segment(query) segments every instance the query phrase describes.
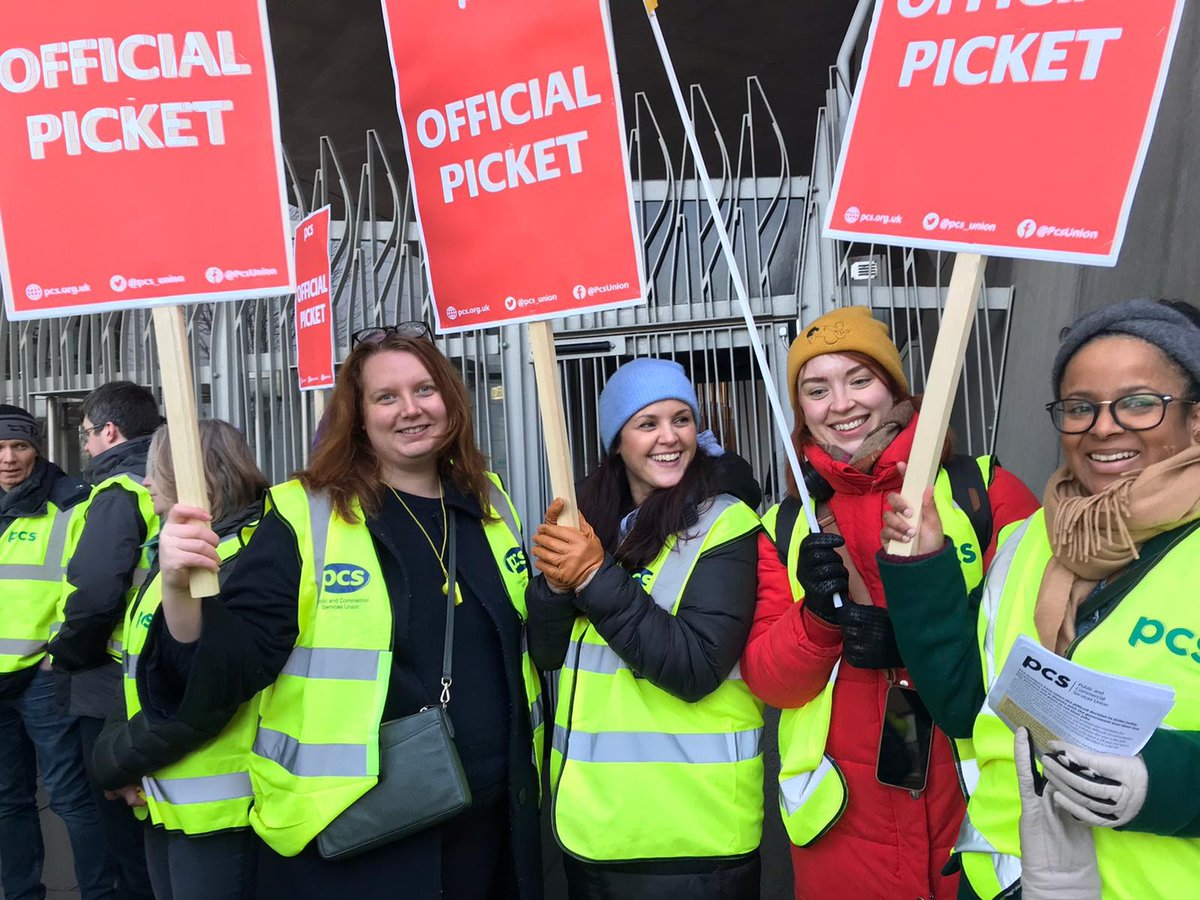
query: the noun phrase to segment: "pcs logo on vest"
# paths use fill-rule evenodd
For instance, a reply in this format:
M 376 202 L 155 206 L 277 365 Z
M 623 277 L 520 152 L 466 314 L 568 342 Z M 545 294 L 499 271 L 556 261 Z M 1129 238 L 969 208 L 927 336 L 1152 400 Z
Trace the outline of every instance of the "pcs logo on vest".
M 639 582 L 643 588 L 647 588 L 653 573 L 649 568 L 641 568 L 637 570 L 629 573 L 631 577 Z
M 21 541 L 33 542 L 38 539 L 37 532 L 19 530 L 8 532 L 8 542 Z
M 528 571 L 528 560 L 524 550 L 520 547 L 514 547 L 505 554 L 504 560 L 504 564 L 507 570 L 513 574 L 520 574 Z
M 346 594 L 355 592 L 367 585 L 370 580 L 370 574 L 363 568 L 355 565 L 344 563 L 331 563 L 326 565 L 323 571 L 322 584 L 325 592 L 333 594 Z
M 1200 639 L 1195 630 L 1182 627 L 1169 628 L 1162 621 L 1142 616 L 1134 626 L 1128 638 L 1129 645 L 1135 648 L 1138 644 L 1155 645 L 1161 641 L 1164 648 L 1174 655 L 1190 657 L 1193 662 L 1200 663 L 1200 652 L 1191 652 L 1193 647 L 1200 651 Z

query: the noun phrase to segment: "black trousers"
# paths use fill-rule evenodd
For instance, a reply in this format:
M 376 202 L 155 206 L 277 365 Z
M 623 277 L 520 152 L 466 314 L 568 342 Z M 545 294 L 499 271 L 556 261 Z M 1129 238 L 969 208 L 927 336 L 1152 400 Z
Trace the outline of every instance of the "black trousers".
M 733 860 L 680 860 L 669 863 L 617 863 L 611 864 L 587 863 L 564 854 L 564 863 L 570 900 L 757 900 L 760 896 L 761 866 L 758 851 L 750 855 Z
M 92 752 L 104 724 L 104 719 L 80 715 L 78 719 L 85 767 L 104 829 L 109 856 L 116 873 L 116 896 L 124 900 L 154 900 L 146 860 L 143 839 L 144 827 L 123 799 L 107 800 L 96 783 L 92 770 Z
M 250 828 L 207 835 L 193 836 L 154 827 L 145 827 L 146 858 L 156 900 L 249 900 L 254 894 L 255 866 L 259 842 Z

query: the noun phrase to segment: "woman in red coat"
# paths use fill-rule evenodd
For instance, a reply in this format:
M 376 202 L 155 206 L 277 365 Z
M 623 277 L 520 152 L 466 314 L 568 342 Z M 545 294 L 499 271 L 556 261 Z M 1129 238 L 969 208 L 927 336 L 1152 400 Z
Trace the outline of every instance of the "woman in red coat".
M 740 669 L 752 692 L 780 710 L 780 809 L 791 841 L 796 898 L 951 898 L 957 891 L 957 873 L 942 874 L 962 821 L 964 800 L 952 742 L 932 727 L 910 684 L 894 640 L 876 563 L 885 495 L 900 488 L 918 417 L 897 350 L 885 327 L 864 308 L 849 307 L 816 319 L 794 342 L 788 356 L 788 384 L 796 425 L 792 440 L 815 472 L 814 493 L 829 498 L 817 507 L 823 533 L 810 535 L 794 498 L 768 511 L 759 540 L 758 609 Z M 1037 500 L 1019 480 L 986 458 L 956 459 L 951 468 L 972 477 L 954 484 L 944 467 L 934 494 L 949 538 L 957 545 L 967 584 L 981 580 L 1000 528 L 1037 510 Z M 905 700 L 918 711 L 901 723 L 888 700 Z M 973 750 L 966 743 L 957 751 L 968 761 Z M 965 508 L 952 497 L 971 498 Z M 962 774 L 970 782 L 969 761 Z

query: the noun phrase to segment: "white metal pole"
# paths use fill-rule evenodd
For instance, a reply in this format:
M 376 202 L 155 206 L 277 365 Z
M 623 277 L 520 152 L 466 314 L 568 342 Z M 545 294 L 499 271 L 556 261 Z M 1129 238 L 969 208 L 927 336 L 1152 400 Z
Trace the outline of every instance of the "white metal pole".
M 760 338 L 738 262 L 728 235 L 712 185 L 664 38 L 654 10 L 647 3 L 647 13 L 657 46 L 660 53 L 684 129 L 695 160 L 698 178 L 702 186 L 712 217 L 713 228 L 718 237 L 728 265 L 753 351 L 765 386 L 768 400 L 802 503 L 810 533 L 815 533 L 820 530 L 786 420 Z

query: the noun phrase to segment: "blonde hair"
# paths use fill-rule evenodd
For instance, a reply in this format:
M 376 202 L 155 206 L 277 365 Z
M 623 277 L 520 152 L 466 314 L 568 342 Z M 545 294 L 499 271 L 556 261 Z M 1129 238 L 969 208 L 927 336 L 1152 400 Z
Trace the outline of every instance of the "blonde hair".
M 199 423 L 201 449 L 212 521 L 216 522 L 258 501 L 269 485 L 268 478 L 260 471 L 243 435 L 231 424 L 222 420 L 202 419 Z M 172 504 L 178 501 L 171 453 L 168 427 L 165 423 L 154 432 L 148 452 L 147 471 L 160 495 Z

